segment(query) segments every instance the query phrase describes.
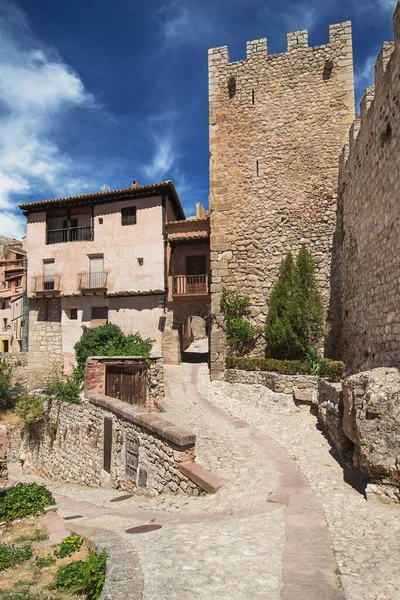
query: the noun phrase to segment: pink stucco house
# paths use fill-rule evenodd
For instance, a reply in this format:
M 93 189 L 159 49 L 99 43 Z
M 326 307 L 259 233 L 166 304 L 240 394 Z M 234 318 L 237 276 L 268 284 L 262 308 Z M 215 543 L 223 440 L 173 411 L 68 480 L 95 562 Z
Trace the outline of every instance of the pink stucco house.
M 130 188 L 36 202 L 20 206 L 27 218 L 27 232 L 25 244 L 27 255 L 27 294 L 31 302 L 30 317 L 29 350 L 33 357 L 30 367 L 43 371 L 45 360 L 49 378 L 64 368 L 68 372 L 74 357 L 73 347 L 81 334 L 83 325 L 90 327 L 109 321 L 120 326 L 126 334 L 139 331 L 142 336 L 155 339 L 155 346 L 161 346 L 162 325 L 168 281 L 166 226 L 168 222 L 184 220 L 185 216 L 178 195 L 172 182 L 168 181 L 139 187 L 135 182 Z

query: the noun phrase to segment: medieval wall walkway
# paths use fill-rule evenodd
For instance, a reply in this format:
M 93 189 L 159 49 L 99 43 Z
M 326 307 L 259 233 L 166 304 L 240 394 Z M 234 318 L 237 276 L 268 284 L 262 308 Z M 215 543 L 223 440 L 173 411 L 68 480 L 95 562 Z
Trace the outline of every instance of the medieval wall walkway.
M 264 599 L 273 600 L 391 600 L 400 597 L 399 508 L 392 506 L 366 502 L 362 495 L 343 481 L 343 471 L 329 453 L 329 445 L 317 428 L 315 418 L 292 405 L 291 397 L 270 392 L 264 388 L 209 382 L 205 365 L 182 365 L 166 368 L 167 418 L 197 433 L 197 460 L 226 481 L 225 485 L 214 495 L 191 498 L 171 494 L 152 498 L 137 496 L 116 503 L 109 500 L 125 495 L 109 490 L 99 490 L 58 483 L 48 485 L 56 497 L 61 515 L 72 530 L 105 536 L 119 534 L 126 556 L 126 542 L 130 545 L 141 566 L 134 569 L 135 587 L 129 597 L 147 600 L 231 599 L 236 600 Z M 163 526 L 158 530 L 138 535 L 126 533 L 127 528 L 155 523 Z M 337 567 L 341 572 L 343 588 L 338 585 Z M 129 563 L 121 565 L 129 579 Z

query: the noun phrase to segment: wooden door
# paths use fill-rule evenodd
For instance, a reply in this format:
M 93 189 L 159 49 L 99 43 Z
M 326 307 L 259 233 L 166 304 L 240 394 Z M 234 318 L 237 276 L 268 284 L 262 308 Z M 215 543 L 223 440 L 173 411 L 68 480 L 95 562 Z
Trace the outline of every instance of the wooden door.
M 140 364 L 138 365 L 107 365 L 106 370 L 106 395 L 121 400 L 137 407 L 145 409 L 147 401 L 147 364 Z

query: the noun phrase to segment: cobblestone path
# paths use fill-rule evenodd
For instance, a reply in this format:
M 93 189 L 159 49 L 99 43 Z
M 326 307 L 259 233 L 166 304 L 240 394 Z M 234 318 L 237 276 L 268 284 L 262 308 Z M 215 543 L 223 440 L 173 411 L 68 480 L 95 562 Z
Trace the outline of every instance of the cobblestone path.
M 273 393 L 259 386 L 243 386 L 209 381 L 205 365 L 183 365 L 176 367 L 166 367 L 166 418 L 181 425 L 197 434 L 197 460 L 227 482 L 216 494 L 194 498 L 171 494 L 152 498 L 136 496 L 113 504 L 110 499 L 123 495 L 111 490 L 87 488 L 59 483 L 47 484 L 56 496 L 62 518 L 81 515 L 79 519 L 66 520 L 68 527 L 79 532 L 112 531 L 131 544 L 140 561 L 140 580 L 135 598 L 146 600 L 230 599 L 236 600 L 394 600 L 400 597 L 398 584 L 399 544 L 399 511 L 397 507 L 365 502 L 364 498 L 343 480 L 343 472 L 329 452 L 329 444 L 317 429 L 315 418 L 294 406 L 290 397 Z M 136 535 L 126 534 L 126 529 L 148 523 L 163 525 L 157 531 Z M 337 567 L 341 568 L 343 588 L 338 585 Z

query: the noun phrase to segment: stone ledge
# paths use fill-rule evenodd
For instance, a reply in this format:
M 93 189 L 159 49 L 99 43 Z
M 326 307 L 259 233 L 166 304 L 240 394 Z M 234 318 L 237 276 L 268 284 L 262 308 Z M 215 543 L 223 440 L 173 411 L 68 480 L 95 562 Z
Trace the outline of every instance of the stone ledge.
M 142 412 L 137 410 L 132 406 L 120 400 L 101 394 L 89 394 L 88 399 L 89 403 L 95 405 L 112 412 L 117 415 L 171 443 L 179 449 L 184 450 L 195 447 L 196 436 L 177 426 L 161 418 L 158 414 Z
M 215 493 L 223 486 L 225 482 L 217 476 L 197 463 L 193 462 L 181 463 L 179 466 L 179 471 L 202 489 L 208 493 Z
M 117 534 L 103 530 L 90 530 L 83 526 L 78 525 L 73 528 L 84 537 L 86 542 L 90 549 L 98 553 L 106 552 L 107 554 L 105 582 L 99 600 L 140 600 L 142 597 L 143 585 L 143 577 L 138 556 L 134 549 L 134 547 L 123 539 Z

